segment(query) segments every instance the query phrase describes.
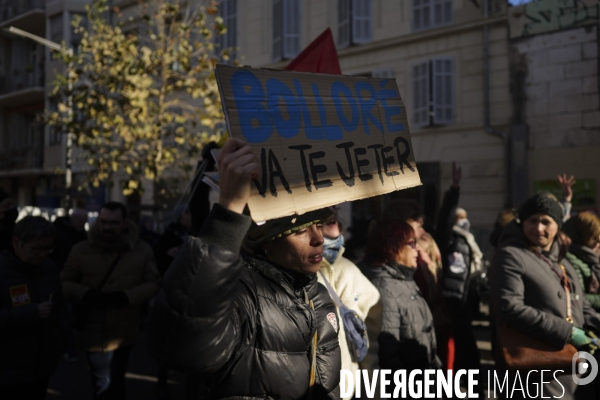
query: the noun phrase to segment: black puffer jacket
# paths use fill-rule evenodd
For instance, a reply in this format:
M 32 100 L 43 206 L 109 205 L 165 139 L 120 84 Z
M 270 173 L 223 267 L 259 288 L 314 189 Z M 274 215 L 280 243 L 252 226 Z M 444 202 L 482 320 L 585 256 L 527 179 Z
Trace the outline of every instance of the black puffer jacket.
M 175 369 L 206 374 L 212 399 L 305 399 L 308 390 L 311 365 L 309 357 L 312 338 L 316 329 L 318 338 L 315 386 L 313 392 L 313 399 L 339 398 L 340 349 L 337 337 L 338 319 L 335 309 L 326 289 L 318 283 L 316 275 L 290 274 L 262 259 L 254 258 L 241 259 L 239 255 L 242 240 L 250 224 L 249 217 L 227 211 L 217 204 L 213 208 L 198 238 L 189 237 L 165 275 L 163 290 L 159 294 L 149 321 L 149 350 L 154 357 Z M 314 303 L 313 311 L 305 301 L 305 293 Z
M 380 368 L 394 370 L 405 369 L 409 371 L 415 369 L 439 368 L 441 364 L 436 354 L 437 349 L 433 318 L 429 308 L 414 280 L 415 269 L 393 263 L 368 266 L 366 263 L 361 263 L 361 269 L 380 292 L 383 309 L 382 329 L 378 339 Z
M 58 314 L 61 304 L 61 287 L 58 270 L 50 260 L 36 266 L 24 264 L 11 252 L 5 250 L 0 255 L 0 386 L 36 382 L 47 379 L 56 369 L 60 357 L 62 345 L 60 338 Z M 54 306 L 49 317 L 42 320 L 38 314 L 37 305 L 49 300 L 51 295 Z

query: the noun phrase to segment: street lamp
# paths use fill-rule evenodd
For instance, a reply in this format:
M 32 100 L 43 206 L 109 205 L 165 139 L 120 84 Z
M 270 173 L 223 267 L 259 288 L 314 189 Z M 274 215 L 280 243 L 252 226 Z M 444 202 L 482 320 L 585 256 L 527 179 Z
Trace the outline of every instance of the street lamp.
M 66 191 L 65 200 L 67 211 L 71 206 L 72 171 L 73 132 L 67 132 L 66 155 L 65 187 Z M 3 29 L 6 31 L 13 34 L 33 40 L 53 50 L 58 51 L 71 57 L 73 56 L 73 48 L 66 48 L 59 44 L 41 37 L 11 26 L 11 27 Z M 72 97 L 71 93 L 67 99 L 68 107 L 69 119 L 72 119 L 73 113 Z M 72 63 L 72 61 L 69 61 L 68 69 L 69 73 L 69 79 L 68 88 L 70 93 L 72 92 L 72 82 L 70 78 Z

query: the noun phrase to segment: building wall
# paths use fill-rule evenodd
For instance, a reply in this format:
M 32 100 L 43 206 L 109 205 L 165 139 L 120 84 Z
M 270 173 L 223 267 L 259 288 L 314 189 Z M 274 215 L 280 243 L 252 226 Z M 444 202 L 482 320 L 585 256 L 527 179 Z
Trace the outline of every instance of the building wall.
M 491 228 L 498 212 L 503 206 L 504 190 L 503 140 L 484 131 L 483 84 L 483 26 L 486 22 L 481 9 L 468 0 L 454 1 L 454 22 L 443 27 L 413 32 L 411 25 L 411 1 L 372 1 L 372 41 L 366 44 L 349 46 L 338 51 L 342 72 L 348 75 L 367 74 L 380 70 L 389 70 L 396 80 L 408 114 L 416 162 L 439 162 L 441 166 L 440 188 L 444 191 L 451 185 L 451 162 L 456 161 L 463 169 L 461 205 L 467 209 L 473 225 L 483 239 Z M 454 58 L 455 72 L 454 90 L 455 112 L 454 122 L 444 126 L 414 127 L 412 123 L 412 105 L 411 64 L 437 56 L 450 56 Z M 491 125 L 497 130 L 508 130 L 511 111 L 506 13 L 503 4 L 494 2 L 492 6 L 492 16 L 486 21 L 490 23 L 490 83 Z M 242 64 L 258 67 L 283 68 L 290 60 L 274 63 L 271 56 L 272 2 L 267 0 L 238 1 L 240 9 L 238 19 L 240 53 L 244 56 Z M 302 49 L 329 26 L 337 38 L 337 1 L 303 1 L 301 31 Z
M 513 48 L 520 54 L 523 65 L 528 71 L 524 84 L 526 96 L 524 107 L 526 121 L 529 128 L 529 150 L 528 155 L 530 191 L 534 191 L 535 182 L 554 179 L 560 173 L 574 174 L 578 179 L 593 179 L 596 183 L 596 205 L 600 195 L 600 111 L 598 84 L 598 25 L 557 31 L 525 38 L 513 43 Z

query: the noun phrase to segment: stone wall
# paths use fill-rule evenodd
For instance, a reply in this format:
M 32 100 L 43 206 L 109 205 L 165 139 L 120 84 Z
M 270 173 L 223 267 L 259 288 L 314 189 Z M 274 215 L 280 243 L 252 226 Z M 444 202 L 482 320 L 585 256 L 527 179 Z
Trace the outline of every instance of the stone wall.
M 581 179 L 594 179 L 596 183 L 596 205 L 600 197 L 600 111 L 598 83 L 598 25 L 558 31 L 530 37 L 511 43 L 512 48 L 521 54 L 527 73 L 525 80 L 525 117 L 529 130 L 529 152 L 528 156 L 530 193 L 536 181 L 555 179 L 557 174 L 565 172 Z
M 525 91 L 526 95 L 525 112 L 530 134 L 530 149 L 538 149 L 552 147 L 566 147 L 600 145 L 600 117 L 598 87 L 598 56 L 597 25 L 536 36 L 514 43 L 514 48 L 525 57 L 528 74 L 525 80 Z

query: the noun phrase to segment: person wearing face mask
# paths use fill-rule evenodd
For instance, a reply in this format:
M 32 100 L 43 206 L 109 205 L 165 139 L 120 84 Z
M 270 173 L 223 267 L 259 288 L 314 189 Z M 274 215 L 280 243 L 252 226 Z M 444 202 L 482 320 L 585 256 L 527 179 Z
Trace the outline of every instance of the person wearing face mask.
M 382 328 L 378 338 L 379 348 L 379 368 L 393 371 L 405 369 L 408 376 L 413 369 L 439 369 L 442 365 L 436 353 L 437 347 L 433 318 L 429 308 L 414 280 L 414 274 L 417 267 L 419 246 L 413 228 L 405 222 L 392 219 L 380 221 L 371 232 L 368 241 L 365 262 L 370 268 L 364 270 L 366 275 L 380 292 L 383 309 Z
M 367 322 L 367 328 L 379 330 L 381 325 L 381 305 L 377 304 L 380 297 L 379 292 L 354 263 L 344 257 L 344 237 L 341 233 L 337 217 L 334 212 L 334 218 L 323 225 L 323 258 L 320 271 L 317 275 L 320 283 L 330 287 L 335 293 L 332 298 L 337 295 L 343 305 L 350 310 L 355 312 L 361 320 Z M 352 371 L 353 377 L 359 366 L 359 361 L 362 368 L 371 369 L 373 362 L 364 354 L 365 358 L 359 357 L 353 354 L 354 347 L 352 343 L 348 343 L 344 319 L 340 318 L 339 336 L 341 355 L 341 369 Z M 371 354 L 377 349 L 376 336 L 373 341 L 366 343 Z M 346 398 L 352 398 L 352 394 Z
M 600 249 L 600 218 L 590 212 L 585 211 L 580 213 L 566 221 L 563 228 L 563 232 L 570 238 L 571 242 L 566 257 L 575 268 L 578 274 L 579 280 L 586 294 L 586 297 L 592 306 L 596 311 L 600 311 L 600 256 L 597 251 Z
M 0 188 L 0 252 L 11 247 L 13 232 L 18 215 L 18 210 L 14 203 L 12 195 L 5 191 L 4 189 Z
M 440 210 L 435 234 L 435 238 L 441 252 L 442 260 L 442 272 L 440 282 L 442 290 L 452 321 L 452 330 L 454 337 L 455 350 L 454 369 L 481 369 L 480 356 L 472 326 L 474 311 L 478 309 L 479 299 L 475 291 L 470 289 L 476 280 L 472 279 L 479 274 L 482 264 L 482 254 L 472 234 L 464 228 L 469 228 L 466 217 L 466 212 L 462 213 L 458 207 L 460 195 L 460 183 L 462 179 L 462 169 L 452 163 L 452 184 L 449 190 L 445 193 Z M 481 394 L 483 387 L 480 382 L 476 390 Z
M 563 211 L 558 202 L 547 195 L 537 194 L 526 200 L 518 210 L 518 219 L 511 222 L 505 227 L 499 241 L 499 246 L 491 264 L 490 273 L 492 310 L 498 320 L 496 326 L 506 326 L 546 343 L 560 351 L 569 342 L 579 350 L 591 352 L 597 350 L 589 331 L 599 332 L 600 318 L 586 299 L 574 268 L 565 255 L 567 250 L 559 231 L 563 223 Z M 544 384 L 544 396 L 572 400 L 577 387 L 570 373 L 557 375 Z M 543 376 L 537 371 L 531 371 L 527 381 L 529 386 L 525 392 L 513 392 L 512 398 L 529 398 L 525 393 L 535 393 Z M 502 363 L 503 359 L 497 354 L 496 361 Z
M 318 283 L 317 276 L 323 257 L 323 224 L 332 216 L 329 208 L 270 220 L 260 225 L 255 225 L 244 212 L 251 192 L 251 181 L 257 176 L 259 163 L 250 146 L 240 139 L 230 137 L 218 156 L 219 196 L 197 237 L 189 236 L 170 266 L 151 312 L 148 327 L 148 347 L 151 355 L 159 362 L 184 372 L 201 374 L 209 386 L 211 399 L 339 399 L 341 358 L 338 338 L 339 318 L 326 288 Z

